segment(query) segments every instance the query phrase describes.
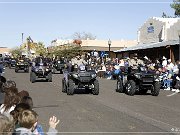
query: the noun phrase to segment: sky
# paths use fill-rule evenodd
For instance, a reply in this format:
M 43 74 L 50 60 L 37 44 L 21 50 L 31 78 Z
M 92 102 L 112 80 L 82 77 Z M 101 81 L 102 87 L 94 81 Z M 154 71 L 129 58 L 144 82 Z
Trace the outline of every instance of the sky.
M 22 33 L 24 33 L 24 40 L 29 36 L 36 42 L 43 42 L 46 46 L 50 45 L 51 41 L 55 39 L 72 39 L 72 35 L 76 32 L 89 32 L 96 36 L 100 40 L 122 40 L 120 39 L 129 40 L 136 40 L 138 28 L 142 26 L 145 21 L 151 17 L 161 17 L 163 12 L 169 15 L 173 16 L 174 10 L 170 6 L 173 0 L 123 0 L 63 0 L 0 0 L 0 47 L 7 47 L 12 48 L 18 46 L 22 43 Z

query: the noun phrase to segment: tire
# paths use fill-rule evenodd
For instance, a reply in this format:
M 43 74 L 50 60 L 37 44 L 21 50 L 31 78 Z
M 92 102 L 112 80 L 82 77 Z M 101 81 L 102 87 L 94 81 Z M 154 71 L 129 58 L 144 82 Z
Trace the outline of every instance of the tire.
M 52 82 L 52 74 L 51 71 L 48 75 L 48 82 Z
M 74 84 L 73 80 L 70 79 L 68 82 L 67 95 L 73 95 L 74 93 L 75 84 Z
M 56 70 L 53 66 L 52 71 L 52 73 L 55 74 L 56 72 Z
M 98 95 L 99 93 L 99 84 L 98 80 L 95 80 L 94 83 L 94 89 L 92 91 L 93 96 L 94 95 Z
M 60 70 L 60 74 L 63 74 L 63 70 Z
M 15 72 L 17 73 L 18 71 L 19 70 L 15 68 Z
M 161 86 L 159 82 L 155 82 L 154 85 L 154 86 L 151 91 L 152 96 L 158 96 L 160 91 L 160 86 Z
M 30 75 L 30 80 L 32 83 L 36 82 L 36 74 L 33 72 L 31 72 Z
M 116 88 L 116 92 L 123 93 L 124 89 L 123 91 L 123 87 L 122 80 L 119 80 L 118 78 Z
M 27 73 L 29 73 L 29 68 L 28 68 L 24 71 Z
M 136 91 L 136 84 L 133 80 L 129 80 L 126 85 L 126 94 L 131 96 L 135 96 L 134 95 Z
M 66 89 L 65 81 L 66 80 L 62 79 L 62 92 L 65 93 L 66 93 L 67 90 Z

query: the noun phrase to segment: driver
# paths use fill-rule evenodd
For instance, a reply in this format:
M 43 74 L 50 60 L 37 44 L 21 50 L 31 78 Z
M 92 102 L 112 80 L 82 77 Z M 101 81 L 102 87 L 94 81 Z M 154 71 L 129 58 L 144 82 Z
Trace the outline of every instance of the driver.
M 138 59 L 138 56 L 136 52 L 133 57 L 133 58 L 128 61 L 129 65 L 133 70 L 137 70 L 139 65 L 140 65 L 144 66 L 144 62 L 142 60 Z
M 72 61 L 72 65 L 78 65 L 78 67 L 81 65 L 86 65 L 87 64 L 85 60 L 80 57 L 82 56 L 78 55 L 73 59 L 70 61 Z

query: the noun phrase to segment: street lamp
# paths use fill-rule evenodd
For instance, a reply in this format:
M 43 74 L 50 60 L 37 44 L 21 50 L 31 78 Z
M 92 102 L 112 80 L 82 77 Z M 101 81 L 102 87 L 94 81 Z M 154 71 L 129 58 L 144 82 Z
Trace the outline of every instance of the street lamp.
M 108 42 L 109 48 L 109 59 L 110 57 L 110 50 L 111 44 L 111 40 L 109 38 Z

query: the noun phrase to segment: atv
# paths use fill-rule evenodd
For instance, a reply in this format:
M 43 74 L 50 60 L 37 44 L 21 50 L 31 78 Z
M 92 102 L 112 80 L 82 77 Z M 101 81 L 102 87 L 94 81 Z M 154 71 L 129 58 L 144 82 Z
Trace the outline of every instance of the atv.
M 99 83 L 97 79 L 96 80 L 97 75 L 95 71 L 90 70 L 90 71 L 85 70 L 85 68 L 82 70 L 80 70 L 71 72 L 65 71 L 64 74 L 64 78 L 62 80 L 62 92 L 67 93 L 67 95 L 73 95 L 76 88 L 77 89 L 87 89 L 91 90 L 92 94 L 94 95 L 98 95 L 99 93 Z
M 19 60 L 16 64 L 15 66 L 15 70 L 16 74 L 19 70 L 24 70 L 22 71 L 29 73 L 29 63 L 23 60 Z
M 63 70 L 65 66 L 65 62 L 62 60 L 58 60 L 54 61 L 54 62 L 52 66 L 52 73 L 54 73 L 55 74 L 58 70 L 62 75 L 63 71 Z
M 123 74 L 120 75 L 117 81 L 117 85 L 116 92 L 121 92 L 119 93 L 125 92 L 126 94 L 131 96 L 135 95 L 136 92 L 139 92 L 141 94 L 146 94 L 148 90 L 152 90 L 151 91 L 152 96 L 158 96 L 160 91 L 160 88 L 161 84 L 158 75 L 157 75 L 154 73 L 149 73 L 145 67 L 139 67 L 139 69 L 135 71 L 132 71 L 131 67 L 127 73 Z
M 52 74 L 51 65 L 47 63 L 46 62 L 46 61 L 37 62 L 37 60 L 32 66 L 30 74 L 30 80 L 32 83 L 36 82 L 37 79 L 44 79 L 48 81 L 48 82 L 52 82 Z
M 9 65 L 9 69 L 14 68 L 15 68 L 16 64 L 16 60 L 12 59 L 11 61 L 10 59 Z

